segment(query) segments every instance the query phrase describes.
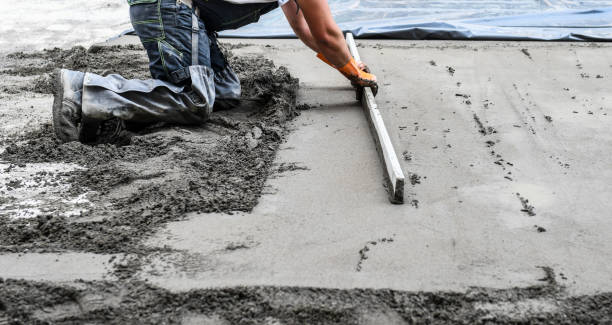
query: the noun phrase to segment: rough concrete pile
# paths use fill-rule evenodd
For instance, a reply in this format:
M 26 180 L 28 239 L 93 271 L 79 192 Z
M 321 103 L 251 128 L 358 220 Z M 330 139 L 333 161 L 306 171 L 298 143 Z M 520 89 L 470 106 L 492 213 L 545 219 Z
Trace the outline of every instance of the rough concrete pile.
M 40 251 L 76 250 L 101 253 L 134 251 L 139 249 L 141 239 L 165 222 L 178 219 L 188 212 L 216 212 L 249 211 L 256 204 L 265 180 L 271 171 L 275 152 L 285 133 L 284 124 L 296 114 L 296 98 L 297 80 L 291 77 L 284 68 L 275 68 L 271 61 L 259 57 L 233 58 L 232 62 L 244 86 L 244 96 L 249 99 L 247 107 L 231 112 L 218 112 L 210 123 L 201 127 L 156 126 L 147 128 L 135 135 L 127 145 L 113 145 L 89 146 L 74 142 L 63 144 L 55 138 L 49 125 L 17 137 L 5 140 L 5 149 L 0 159 L 8 164 L 5 172 L 33 163 L 76 164 L 86 168 L 73 171 L 56 173 L 51 176 L 60 179 L 56 187 L 70 185 L 62 196 L 75 197 L 86 196 L 87 205 L 82 203 L 78 218 L 66 216 L 64 199 L 49 205 L 33 219 L 13 219 L 6 214 L 0 227 L 2 250 L 9 251 L 35 250 Z M 95 48 L 89 51 L 76 47 L 66 51 L 58 49 L 30 54 L 17 53 L 10 56 L 17 66 L 5 70 L 6 74 L 35 75 L 42 92 L 49 92 L 47 73 L 57 66 L 107 73 L 121 71 L 132 77 L 146 78 L 146 63 L 139 48 Z M 3 204 L 18 204 L 24 197 L 14 197 L 9 190 Z M 21 64 L 26 59 L 43 60 L 28 64 Z M 46 172 L 42 171 L 35 174 L 41 176 Z

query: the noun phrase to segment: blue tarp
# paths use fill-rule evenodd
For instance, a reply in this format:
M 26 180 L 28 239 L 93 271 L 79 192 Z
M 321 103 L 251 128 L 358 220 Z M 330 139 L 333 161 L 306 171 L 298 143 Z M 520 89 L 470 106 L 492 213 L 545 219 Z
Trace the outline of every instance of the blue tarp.
M 583 1 L 565 0 L 328 0 L 334 17 L 343 30 L 352 32 L 357 38 L 383 38 L 416 40 L 421 39 L 469 40 L 556 40 L 579 41 L 612 41 L 612 0 Z M 224 37 L 257 38 L 282 38 L 295 37 L 288 24 L 281 10 L 277 9 L 261 17 L 260 21 L 237 30 L 225 31 L 219 34 Z
M 594 1 L 544 0 L 491 0 L 485 1 L 459 0 L 329 0 L 332 11 L 337 22 L 344 31 L 349 31 L 359 38 L 428 39 L 472 40 L 585 40 L 612 41 L 612 1 L 602 0 Z M 294 36 L 281 11 L 276 10 L 260 18 L 260 22 L 232 31 L 226 31 L 220 34 L 227 37 L 281 38 Z

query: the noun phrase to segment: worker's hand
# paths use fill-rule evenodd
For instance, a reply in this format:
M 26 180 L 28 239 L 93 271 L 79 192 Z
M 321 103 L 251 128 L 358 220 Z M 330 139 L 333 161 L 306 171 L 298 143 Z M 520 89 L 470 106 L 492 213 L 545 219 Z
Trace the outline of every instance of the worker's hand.
M 363 87 L 359 86 L 360 85 L 354 82 L 351 82 L 351 85 L 357 90 L 356 95 L 356 99 L 360 101 L 363 94 Z M 361 70 L 368 73 L 372 73 L 371 72 L 369 68 L 366 64 L 361 61 L 357 61 L 357 65 L 359 68 Z M 376 96 L 378 91 L 378 87 L 376 86 L 371 86 L 371 90 L 372 90 L 374 96 Z
M 357 65 L 359 69 L 365 72 L 370 73 L 371 73 L 370 69 L 369 68 L 366 64 L 361 61 L 357 61 Z
M 352 57 L 349 62 L 343 67 L 338 69 L 346 78 L 350 80 L 352 85 L 355 87 L 370 87 L 375 95 L 378 89 L 378 85 L 376 80 L 376 76 L 365 71 L 360 69 L 356 61 Z M 367 69 L 367 66 L 363 65 L 366 69 Z
M 356 61 L 357 65 L 358 68 L 363 71 L 369 73 L 371 73 L 369 68 L 366 64 L 361 61 Z M 330 66 L 336 69 L 337 69 L 334 65 L 329 62 L 321 53 L 317 53 L 317 58 L 324 62 Z
M 337 68 L 332 64 L 320 53 L 318 53 L 317 56 L 322 61 L 338 70 L 346 77 L 351 81 L 351 85 L 359 90 L 364 87 L 371 87 L 374 95 L 377 95 L 378 86 L 376 82 L 376 77 L 370 73 L 369 67 L 365 63 L 356 61 L 352 58 L 345 66 L 341 68 Z M 361 97 L 358 93 L 358 99 Z

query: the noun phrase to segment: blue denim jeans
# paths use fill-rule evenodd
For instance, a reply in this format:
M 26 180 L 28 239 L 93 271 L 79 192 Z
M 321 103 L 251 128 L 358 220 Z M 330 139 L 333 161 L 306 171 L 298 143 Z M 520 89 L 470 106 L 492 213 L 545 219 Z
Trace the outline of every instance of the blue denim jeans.
M 130 7 L 130 17 L 136 33 L 147 51 L 150 62 L 152 78 L 169 81 L 176 84 L 184 83 L 187 77 L 183 72 L 192 63 L 192 17 L 193 9 L 176 0 L 128 0 Z M 218 46 L 215 34 L 219 31 L 238 28 L 257 21 L 261 15 L 278 7 L 277 2 L 238 5 L 221 0 L 196 0 L 194 4 L 200 11 L 199 19 L 198 64 L 210 67 L 216 74 L 220 73 L 228 67 L 227 61 Z
M 269 12 L 278 7 L 278 2 L 243 4 L 235 4 L 222 0 L 194 0 L 194 3 L 200 11 L 200 16 L 211 40 L 211 44 L 210 55 L 212 67 L 215 72 L 224 70 L 227 66 L 227 62 L 219 48 L 216 39 L 216 33 L 224 30 L 235 29 L 258 21 L 261 15 Z
M 277 7 L 277 3 L 237 5 L 220 0 L 211 0 L 199 1 L 195 4 L 201 9 L 200 18 L 194 18 L 193 9 L 176 0 L 128 0 L 132 24 L 147 52 L 150 62 L 149 66 L 153 79 L 144 80 L 126 79 L 119 75 L 102 76 L 86 72 L 83 84 L 82 107 L 82 125 L 96 125 L 97 121 L 116 118 L 135 123 L 147 123 L 164 122 L 184 124 L 199 124 L 205 122 L 210 116 L 214 102 L 237 100 L 240 96 L 240 82 L 228 64 L 216 42 L 216 32 L 226 28 L 235 28 L 258 20 L 260 15 Z M 197 59 L 192 56 L 193 39 L 197 39 Z
M 156 79 L 170 82 L 177 85 L 183 85 L 188 82 L 189 76 L 184 69 L 192 65 L 192 10 L 176 0 L 128 0 L 130 7 L 130 17 L 135 30 L 147 52 L 149 59 L 149 65 L 152 77 Z M 203 23 L 199 21 L 200 29 L 198 33 L 198 64 L 212 68 L 210 58 L 210 41 L 206 33 Z

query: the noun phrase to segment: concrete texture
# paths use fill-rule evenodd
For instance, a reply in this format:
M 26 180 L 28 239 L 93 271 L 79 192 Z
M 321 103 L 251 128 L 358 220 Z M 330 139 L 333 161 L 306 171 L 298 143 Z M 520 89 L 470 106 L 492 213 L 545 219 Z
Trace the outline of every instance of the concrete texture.
M 406 186 L 406 205 L 389 205 L 382 183 L 382 171 L 366 121 L 348 83 L 295 40 L 231 40 L 236 54 L 260 54 L 286 67 L 301 80 L 299 100 L 312 106 L 293 122 L 294 130 L 276 158 L 282 172 L 269 180 L 266 193 L 252 214 L 193 214 L 183 221 L 173 223 L 147 241 L 150 246 L 176 248 L 182 252 L 150 256 L 138 277 L 172 290 L 258 284 L 339 288 L 392 288 L 402 290 L 464 290 L 471 286 L 506 288 L 542 283 L 547 266 L 553 269 L 557 281 L 575 294 L 612 290 L 610 217 L 608 199 L 612 191 L 612 158 L 605 154 L 612 148 L 612 134 L 609 128 L 612 105 L 608 92 L 612 79 L 611 44 L 538 43 L 360 41 L 360 53 L 378 76 L 382 89 L 377 98 L 405 172 L 413 183 Z M 0 260 L 0 277 L 64 281 L 101 278 L 110 271 L 109 256 L 88 254 L 4 254 Z M 0 110 L 7 135 L 22 132 L 50 119 L 50 96 L 10 94 L 0 96 Z M 111 43 L 134 43 L 134 37 Z
M 377 98 L 398 153 L 403 153 L 403 167 L 413 182 L 406 187 L 408 205 L 391 206 L 382 187 L 381 169 L 363 113 L 346 81 L 336 72 L 316 60 L 313 54 L 293 40 L 251 40 L 235 54 L 261 54 L 286 67 L 301 80 L 300 100 L 314 107 L 295 120 L 295 129 L 278 156 L 278 164 L 295 164 L 308 168 L 281 174 L 269 181 L 270 194 L 264 196 L 251 215 L 193 215 L 185 221 L 170 224 L 166 230 L 150 240 L 151 245 L 183 249 L 186 255 L 207 261 L 201 269 L 182 270 L 181 263 L 154 261 L 149 267 L 157 272 L 142 271 L 141 277 L 174 291 L 198 287 L 269 284 L 350 288 L 355 287 L 393 288 L 404 290 L 462 290 L 472 286 L 505 288 L 537 284 L 544 275 L 542 267 L 552 268 L 558 281 L 576 294 L 612 290 L 612 268 L 607 261 L 612 257 L 608 198 L 612 191 L 612 158 L 605 154 L 612 146 L 612 136 L 609 127 L 612 102 L 607 91 L 612 86 L 611 45 L 559 43 L 429 42 L 361 41 L 360 53 L 379 78 L 382 90 Z M 161 273 L 155 266 L 164 264 Z
M 108 273 L 113 270 L 114 261 L 119 255 L 103 254 L 77 253 L 35 253 L 19 254 L 15 253 L 13 254 L 4 254 L 0 255 L 0 278 L 6 278 L 32 280 L 43 280 L 59 282 L 69 282 L 77 279 L 93 281 L 98 280 L 108 279 Z
M 0 11 L 0 19 L 3 23 L 0 27 L 0 32 L 3 36 L 0 40 L 0 53 L 4 53 L 21 50 L 40 50 L 44 48 L 67 47 L 78 45 L 88 46 L 101 40 L 115 36 L 120 32 L 131 27 L 127 1 L 89 0 L 85 1 L 77 0 L 57 0 L 41 2 L 24 1 L 18 2 L 11 2 L 4 0 L 0 2 L 5 10 Z

